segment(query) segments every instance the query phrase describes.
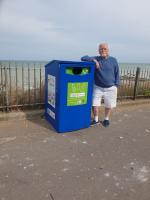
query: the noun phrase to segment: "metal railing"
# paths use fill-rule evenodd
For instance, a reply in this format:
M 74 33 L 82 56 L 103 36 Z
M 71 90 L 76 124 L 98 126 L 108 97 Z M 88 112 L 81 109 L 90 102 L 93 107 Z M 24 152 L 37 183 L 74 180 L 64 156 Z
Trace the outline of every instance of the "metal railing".
M 23 108 L 35 106 L 34 107 L 44 106 L 44 87 L 45 81 L 44 68 L 44 64 L 39 64 L 37 67 L 37 64 L 24 64 L 17 66 L 18 65 L 11 66 L 11 63 L 7 66 L 0 64 L 0 110 L 8 110 L 21 107 Z M 118 90 L 118 99 L 122 100 L 124 99 L 128 99 L 145 98 L 150 98 L 150 69 L 143 69 L 138 67 L 134 69 L 127 68 L 129 69 L 120 69 L 121 84 Z
M 34 106 L 39 106 L 44 104 L 44 81 L 45 83 L 44 74 L 44 69 L 42 65 L 41 65 L 37 67 L 36 65 L 30 66 L 30 64 L 27 64 L 29 65 L 25 65 L 12 67 L 10 65 L 6 67 L 1 65 L 0 68 L 0 110 L 8 110 L 14 108 Z
M 135 100 L 137 98 L 150 98 L 150 69 L 143 69 L 139 67 L 132 69 L 122 69 L 120 70 L 120 74 L 121 84 L 118 90 L 118 99 L 131 99 Z

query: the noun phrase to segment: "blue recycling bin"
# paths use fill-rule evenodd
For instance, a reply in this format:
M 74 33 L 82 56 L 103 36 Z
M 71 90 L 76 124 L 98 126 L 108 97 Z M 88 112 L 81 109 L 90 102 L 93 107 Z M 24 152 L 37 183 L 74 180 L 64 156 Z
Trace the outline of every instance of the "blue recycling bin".
M 50 62 L 45 66 L 45 117 L 50 124 L 55 128 L 57 132 L 61 133 L 66 132 L 78 130 L 84 128 L 90 127 L 91 115 L 92 96 L 93 88 L 94 73 L 95 65 L 93 62 L 80 62 L 66 61 L 54 60 Z

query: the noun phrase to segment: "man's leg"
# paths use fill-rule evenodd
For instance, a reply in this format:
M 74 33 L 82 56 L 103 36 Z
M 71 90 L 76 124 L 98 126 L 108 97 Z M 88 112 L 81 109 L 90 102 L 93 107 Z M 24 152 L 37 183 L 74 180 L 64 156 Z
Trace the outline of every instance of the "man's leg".
M 112 109 L 110 108 L 105 107 L 105 117 L 103 123 L 102 123 L 104 127 L 108 127 L 110 124 L 109 120 L 111 112 Z
M 101 101 L 103 93 L 101 90 L 101 88 L 97 86 L 94 86 L 93 97 L 93 102 L 92 106 L 93 116 L 94 117 L 93 121 L 91 125 L 99 123 L 99 108 L 101 105 Z
M 110 108 L 105 107 L 105 119 L 108 120 L 109 120 L 111 112 L 112 109 Z
M 93 106 L 92 108 L 94 120 L 97 122 L 98 122 L 99 112 L 99 106 Z
M 105 118 L 103 122 L 103 125 L 106 127 L 108 127 L 110 123 L 109 120 L 112 109 L 116 107 L 117 93 L 117 88 L 114 86 L 111 87 L 107 89 L 105 89 L 104 99 L 105 107 Z

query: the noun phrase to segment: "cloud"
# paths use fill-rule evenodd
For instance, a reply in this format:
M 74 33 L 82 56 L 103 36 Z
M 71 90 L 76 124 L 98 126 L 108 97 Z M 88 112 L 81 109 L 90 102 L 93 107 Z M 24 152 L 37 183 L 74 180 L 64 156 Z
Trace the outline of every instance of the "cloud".
M 85 54 L 97 54 L 97 46 L 99 43 L 104 41 L 109 43 L 111 48 L 111 52 L 118 57 L 119 60 L 128 61 L 136 61 L 136 60 L 149 62 L 149 58 L 148 53 L 150 49 L 149 45 L 150 41 L 150 34 L 149 19 L 148 19 L 150 3 L 148 0 L 139 1 L 131 0 L 108 0 L 104 1 L 96 0 L 91 1 L 85 0 L 58 0 L 28 0 L 24 1 L 16 0 L 11 1 L 9 0 L 4 0 L 1 7 L 0 18 L 0 41 L 1 43 L 0 50 L 5 49 L 2 53 L 0 59 L 5 58 L 14 57 L 15 59 L 20 58 L 48 59 L 49 57 L 56 57 L 70 59 L 76 59 Z M 14 50 L 10 47 L 13 43 Z M 142 51 L 138 51 L 139 48 Z

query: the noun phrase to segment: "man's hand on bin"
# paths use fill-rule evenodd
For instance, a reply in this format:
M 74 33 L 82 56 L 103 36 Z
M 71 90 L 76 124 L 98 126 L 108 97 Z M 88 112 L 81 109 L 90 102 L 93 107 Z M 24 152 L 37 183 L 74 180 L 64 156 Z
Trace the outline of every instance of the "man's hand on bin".
M 100 66 L 99 62 L 95 59 L 93 59 L 93 63 L 94 61 L 96 65 L 96 69 L 99 69 L 100 67 Z

